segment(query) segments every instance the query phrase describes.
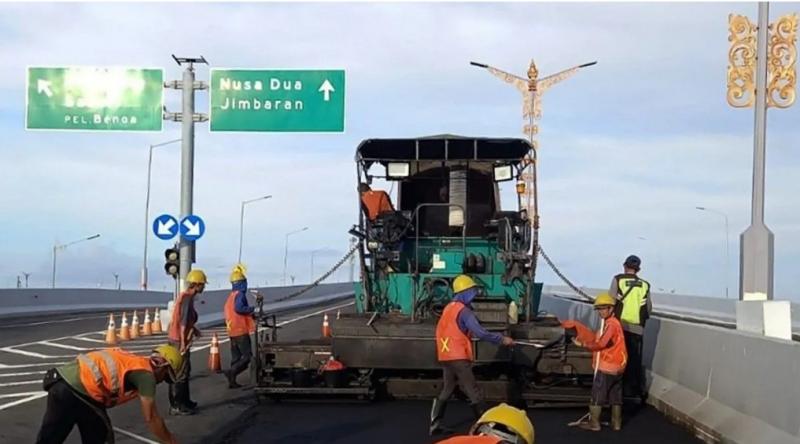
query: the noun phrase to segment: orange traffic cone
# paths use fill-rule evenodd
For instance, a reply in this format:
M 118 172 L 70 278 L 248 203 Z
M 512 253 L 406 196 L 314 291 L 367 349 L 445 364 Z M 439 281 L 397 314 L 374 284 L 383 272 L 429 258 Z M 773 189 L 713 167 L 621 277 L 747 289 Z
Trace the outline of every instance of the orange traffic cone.
M 107 332 L 105 340 L 106 344 L 111 345 L 116 345 L 117 341 L 115 323 L 113 313 L 109 313 L 109 320 Z
M 141 336 L 151 336 L 152 334 L 152 326 L 149 313 L 149 309 L 146 309 L 145 316 L 142 328 Z
M 327 312 L 324 316 L 322 326 L 322 337 L 331 337 L 331 329 L 330 327 Z
M 160 315 L 160 311 L 158 308 L 154 309 L 154 318 L 151 326 L 153 334 L 157 334 L 162 332 L 162 329 Z
M 130 340 L 130 329 L 127 321 L 126 314 L 127 313 L 123 312 L 120 329 L 119 334 L 119 339 L 124 341 L 126 340 Z
M 139 337 L 139 327 L 138 316 L 136 311 L 134 311 L 132 322 L 130 328 L 130 337 L 131 339 L 135 339 Z
M 208 364 L 209 370 L 210 370 L 216 373 L 221 373 L 221 360 L 219 352 L 219 343 L 218 338 L 215 332 L 212 337 L 209 357 Z

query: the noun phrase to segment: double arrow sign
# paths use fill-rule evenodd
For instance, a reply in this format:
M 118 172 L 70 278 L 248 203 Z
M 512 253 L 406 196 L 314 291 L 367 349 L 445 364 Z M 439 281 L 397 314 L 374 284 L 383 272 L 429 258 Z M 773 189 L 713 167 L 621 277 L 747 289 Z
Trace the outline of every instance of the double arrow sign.
M 170 215 L 164 214 L 155 219 L 153 223 L 153 233 L 160 239 L 165 240 L 169 240 L 177 236 L 179 231 L 182 238 L 189 241 L 194 241 L 202 237 L 205 231 L 205 225 L 203 221 L 199 216 L 191 215 L 184 217 L 179 224 L 176 218 Z

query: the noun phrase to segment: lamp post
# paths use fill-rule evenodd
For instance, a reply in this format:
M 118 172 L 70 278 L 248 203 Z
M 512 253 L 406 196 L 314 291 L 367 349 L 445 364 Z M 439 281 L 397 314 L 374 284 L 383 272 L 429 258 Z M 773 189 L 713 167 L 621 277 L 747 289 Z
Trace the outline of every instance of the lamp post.
M 729 296 L 729 267 L 730 263 L 729 240 L 729 220 L 727 214 L 717 210 L 711 209 L 706 207 L 696 206 L 696 209 L 716 214 L 721 216 L 724 218 L 725 226 L 725 253 L 726 257 L 725 262 L 725 292 L 726 300 Z
M 57 255 L 57 251 L 65 249 L 70 246 L 78 243 L 95 239 L 100 237 L 100 234 L 96 234 L 94 235 L 61 245 L 55 244 L 53 248 L 53 256 L 52 279 L 52 288 L 55 288 L 56 271 Z
M 118 273 L 112 273 L 115 279 L 114 289 L 119 289 L 119 277 Z
M 290 232 L 285 235 L 285 252 L 284 257 L 283 278 L 283 285 L 286 285 L 286 278 L 288 258 L 288 246 L 289 238 L 291 235 L 299 233 L 308 230 L 308 227 L 302 227 L 304 228 Z
M 315 254 L 319 252 L 324 251 L 324 249 L 316 249 L 318 250 L 314 250 L 311 252 L 310 267 L 310 279 L 309 283 L 313 283 L 314 279 L 314 258 Z
M 242 201 L 241 205 L 240 222 L 240 232 L 239 247 L 238 258 L 237 262 L 241 263 L 242 252 L 243 240 L 243 225 L 245 205 L 251 203 L 262 200 L 270 199 L 273 195 L 268 195 L 249 200 Z
M 29 278 L 30 277 L 32 273 L 28 273 L 23 271 L 22 274 L 24 276 L 25 280 L 25 288 L 28 288 Z
M 146 197 L 144 224 L 144 244 L 143 263 L 141 273 L 141 286 L 142 290 L 147 290 L 148 282 L 147 259 L 147 254 L 149 230 L 149 209 L 150 199 L 151 177 L 151 169 L 152 165 L 153 149 L 159 147 L 174 143 L 181 142 L 182 138 L 172 140 L 156 144 L 149 145 L 149 150 L 147 174 Z

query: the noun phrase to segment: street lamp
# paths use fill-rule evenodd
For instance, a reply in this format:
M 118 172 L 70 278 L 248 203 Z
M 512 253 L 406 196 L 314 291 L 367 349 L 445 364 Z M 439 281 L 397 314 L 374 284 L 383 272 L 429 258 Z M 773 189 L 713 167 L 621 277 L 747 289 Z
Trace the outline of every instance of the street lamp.
M 28 273 L 23 271 L 22 274 L 24 276 L 25 280 L 25 288 L 28 288 L 29 277 L 30 277 L 32 273 Z
M 245 201 L 242 201 L 241 205 L 240 224 L 240 237 L 238 258 L 237 262 L 241 263 L 242 252 L 243 238 L 243 224 L 245 205 L 251 203 L 262 200 L 270 199 L 273 195 L 268 195 Z
M 119 275 L 116 273 L 112 273 L 115 279 L 114 289 L 119 289 Z
M 308 230 L 308 227 L 302 227 L 304 228 L 290 232 L 285 235 L 285 252 L 284 257 L 283 278 L 283 284 L 286 285 L 287 262 L 288 260 L 288 242 L 291 235 L 299 233 Z
M 309 283 L 313 283 L 314 279 L 314 255 L 319 252 L 326 250 L 324 249 L 316 249 L 318 250 L 313 250 L 311 253 L 310 268 L 310 279 Z
M 172 140 L 156 144 L 149 145 L 149 152 L 147 174 L 146 201 L 144 223 L 144 245 L 143 262 L 141 274 L 141 284 L 142 290 L 147 290 L 148 283 L 147 260 L 147 252 L 149 232 L 149 212 L 150 196 L 151 174 L 152 161 L 153 153 L 153 149 L 159 147 L 179 142 L 183 139 L 175 139 Z
M 727 214 L 720 211 L 700 206 L 696 206 L 696 209 L 703 211 L 710 212 L 719 215 L 723 217 L 725 222 L 725 250 L 726 254 L 725 269 L 725 292 L 726 300 L 729 296 L 729 268 L 730 262 L 729 255 L 730 257 L 729 248 L 729 222 Z
M 55 244 L 53 248 L 53 257 L 52 280 L 52 288 L 55 288 L 56 271 L 57 255 L 57 250 L 63 250 L 72 245 L 82 242 L 95 239 L 100 237 L 100 234 L 96 234 L 91 236 L 84 238 L 65 244 L 61 245 Z

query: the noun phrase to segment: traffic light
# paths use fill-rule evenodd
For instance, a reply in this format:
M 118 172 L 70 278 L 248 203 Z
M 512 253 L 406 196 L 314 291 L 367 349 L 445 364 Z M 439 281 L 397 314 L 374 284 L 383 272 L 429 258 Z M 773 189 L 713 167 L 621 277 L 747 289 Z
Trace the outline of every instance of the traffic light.
M 165 249 L 165 256 L 166 262 L 164 268 L 166 273 L 174 278 L 177 278 L 179 273 L 179 263 L 180 255 L 179 251 L 177 247 Z

